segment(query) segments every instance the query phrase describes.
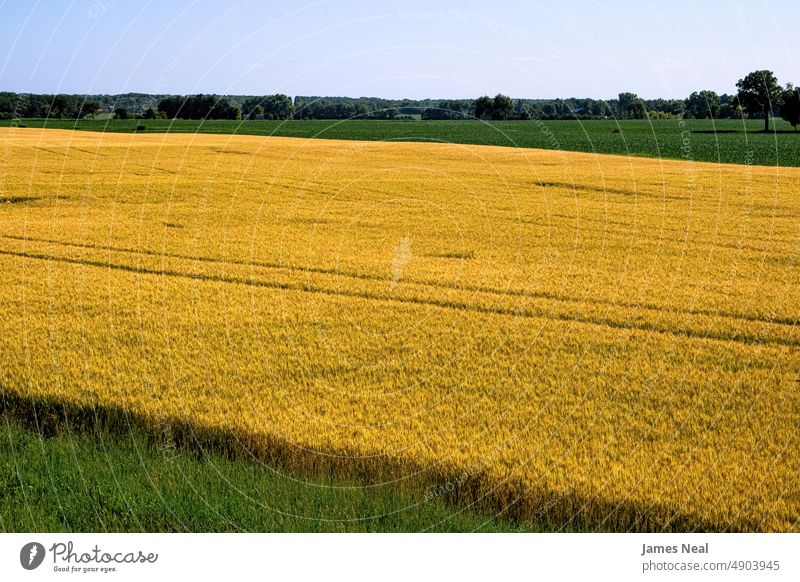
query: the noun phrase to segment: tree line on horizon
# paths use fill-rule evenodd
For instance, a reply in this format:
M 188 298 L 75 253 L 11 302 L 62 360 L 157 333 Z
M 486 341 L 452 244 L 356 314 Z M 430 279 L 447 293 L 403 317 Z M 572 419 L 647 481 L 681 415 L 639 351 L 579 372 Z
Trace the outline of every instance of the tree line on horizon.
M 588 98 L 548 99 L 514 99 L 502 94 L 471 99 L 433 100 L 296 96 L 278 94 L 261 96 L 211 95 L 153 95 L 138 93 L 115 95 L 42 95 L 0 92 L 0 119 L 25 118 L 49 118 L 70 119 L 91 118 L 100 113 L 112 114 L 117 119 L 221 119 L 242 120 L 265 119 L 377 119 L 392 120 L 413 119 L 436 120 L 475 119 L 491 120 L 620 119 L 717 119 L 752 118 L 764 119 L 765 131 L 769 130 L 769 119 L 779 114 L 796 128 L 800 121 L 800 91 L 790 83 L 782 88 L 771 70 L 753 71 L 738 81 L 736 93 L 720 95 L 710 90 L 695 91 L 685 99 L 643 99 L 631 92 L 620 93 L 616 99 L 604 100 Z

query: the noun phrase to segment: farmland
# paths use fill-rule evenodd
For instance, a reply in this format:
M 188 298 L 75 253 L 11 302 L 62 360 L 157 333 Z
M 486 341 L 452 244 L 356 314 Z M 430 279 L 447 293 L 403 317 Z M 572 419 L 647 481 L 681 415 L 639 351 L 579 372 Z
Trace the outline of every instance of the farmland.
M 25 119 L 13 123 L 29 126 L 109 132 L 131 132 L 139 125 L 144 133 L 207 133 L 381 141 L 423 141 L 547 149 L 753 165 L 800 166 L 800 134 L 794 132 L 789 124 L 779 119 L 774 120 L 775 132 L 763 134 L 763 120 L 651 120 L 529 121 L 485 122 L 471 121 L 298 120 L 282 121 L 170 120 L 83 120 Z M 0 127 L 10 126 L 12 121 L 0 121 Z
M 63 415 L 119 435 L 128 425 L 231 457 L 243 457 L 322 481 L 398 487 L 422 498 L 554 529 L 616 530 L 798 530 L 800 465 L 798 372 L 800 253 L 798 169 L 456 144 L 320 140 L 233 135 L 107 133 L 9 128 L 0 131 L 0 266 L 4 315 L 0 323 L 0 381 L 7 407 L 31 424 Z

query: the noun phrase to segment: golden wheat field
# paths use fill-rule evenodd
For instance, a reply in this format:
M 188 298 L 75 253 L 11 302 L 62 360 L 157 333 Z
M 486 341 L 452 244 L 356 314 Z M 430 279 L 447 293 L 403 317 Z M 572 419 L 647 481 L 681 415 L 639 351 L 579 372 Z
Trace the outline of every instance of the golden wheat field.
M 188 425 L 234 443 L 266 462 L 363 486 L 392 482 L 465 507 L 487 507 L 519 518 L 600 530 L 799 530 L 800 526 L 800 221 L 800 170 L 447 144 L 388 143 L 212 135 L 127 135 L 2 128 L 0 149 L 0 380 L 5 396 L 66 403 L 89 410 L 121 409 L 153 423 Z

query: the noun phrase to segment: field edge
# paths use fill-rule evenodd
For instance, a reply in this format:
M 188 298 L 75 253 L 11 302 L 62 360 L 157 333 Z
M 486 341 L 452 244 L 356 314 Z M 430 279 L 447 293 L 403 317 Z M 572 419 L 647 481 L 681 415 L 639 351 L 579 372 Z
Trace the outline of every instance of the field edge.
M 105 404 L 83 404 L 51 397 L 35 398 L 0 385 L 0 418 L 17 424 L 46 438 L 64 434 L 89 435 L 101 432 L 112 434 L 134 434 L 157 446 L 163 445 L 166 434 L 177 450 L 200 458 L 209 453 L 231 461 L 242 460 L 262 463 L 272 470 L 321 483 L 336 483 L 335 487 L 390 487 L 399 494 L 420 500 L 424 503 L 441 503 L 450 508 L 477 514 L 498 516 L 514 525 L 539 531 L 624 532 L 744 532 L 759 531 L 756 523 L 739 522 L 731 524 L 708 523 L 695 515 L 677 512 L 666 506 L 647 506 L 626 500 L 608 500 L 578 497 L 541 489 L 524 498 L 512 493 L 519 490 L 519 482 L 491 483 L 483 474 L 466 472 L 462 469 L 438 467 L 436 471 L 417 466 L 410 470 L 408 460 L 385 457 L 354 458 L 343 452 L 324 452 L 307 450 L 268 436 L 268 445 L 264 446 L 265 435 L 251 435 L 228 429 L 200 426 L 186 420 L 171 418 L 154 419 L 122 408 Z

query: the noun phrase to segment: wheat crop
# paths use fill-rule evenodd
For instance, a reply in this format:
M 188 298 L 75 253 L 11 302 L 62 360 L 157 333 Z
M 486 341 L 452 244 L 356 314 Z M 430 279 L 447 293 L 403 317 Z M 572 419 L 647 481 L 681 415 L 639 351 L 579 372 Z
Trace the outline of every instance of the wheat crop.
M 800 308 L 800 169 L 713 164 L 468 145 L 368 142 L 210 135 L 134 135 L 0 128 L 0 381 L 5 397 L 58 402 L 86 410 L 121 409 L 148 421 L 213 431 L 221 444 L 235 442 L 266 462 L 362 485 L 392 482 L 459 505 L 487 507 L 513 516 L 591 530 L 798 530 L 800 517 L 800 332 L 797 325 Z

